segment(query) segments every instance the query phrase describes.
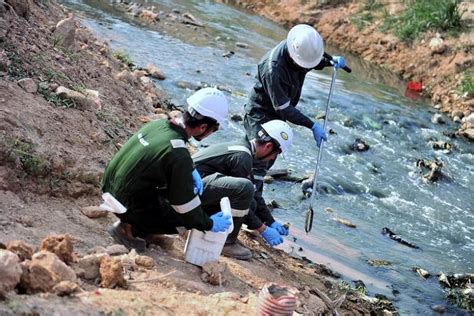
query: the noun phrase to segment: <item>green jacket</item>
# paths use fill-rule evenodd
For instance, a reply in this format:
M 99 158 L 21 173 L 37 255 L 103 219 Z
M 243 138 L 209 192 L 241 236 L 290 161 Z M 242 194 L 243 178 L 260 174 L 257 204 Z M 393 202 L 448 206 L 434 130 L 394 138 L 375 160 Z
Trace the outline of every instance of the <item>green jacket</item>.
M 133 214 L 134 207 L 143 205 L 157 199 L 148 199 L 147 197 L 159 195 L 170 203 L 180 220 L 187 229 L 194 228 L 201 230 L 211 230 L 213 222 L 200 206 L 201 202 L 198 195 L 194 194 L 194 185 L 192 175 L 194 164 L 186 147 L 187 135 L 182 127 L 167 120 L 159 120 L 148 123 L 132 136 L 107 165 L 102 182 L 102 192 L 109 192 L 123 204 Z

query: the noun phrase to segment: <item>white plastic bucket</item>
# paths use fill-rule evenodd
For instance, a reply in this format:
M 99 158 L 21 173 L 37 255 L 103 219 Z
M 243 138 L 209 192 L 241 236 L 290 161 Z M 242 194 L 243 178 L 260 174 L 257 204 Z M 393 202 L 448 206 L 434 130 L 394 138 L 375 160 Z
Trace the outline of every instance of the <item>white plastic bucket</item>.
M 217 261 L 221 253 L 226 240 L 229 233 L 231 233 L 234 227 L 233 222 L 226 232 L 216 232 L 206 231 L 205 233 L 193 228 L 188 236 L 184 250 L 185 254 L 185 260 L 190 263 L 200 266 L 202 266 L 208 262 Z M 231 217 L 231 209 L 229 197 L 223 197 L 220 202 L 221 209 L 224 214 L 229 214 Z
M 102 194 L 103 203 L 99 206 L 99 208 L 106 211 L 113 212 L 118 214 L 122 214 L 126 212 L 127 208 L 122 204 L 113 196 L 108 192 Z

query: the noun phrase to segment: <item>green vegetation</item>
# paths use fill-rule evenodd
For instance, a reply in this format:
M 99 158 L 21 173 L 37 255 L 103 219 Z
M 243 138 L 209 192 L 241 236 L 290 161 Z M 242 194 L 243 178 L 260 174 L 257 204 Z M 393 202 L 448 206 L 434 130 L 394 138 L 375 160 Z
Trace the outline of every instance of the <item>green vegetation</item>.
M 460 11 L 458 0 L 403 0 L 404 9 L 397 15 L 393 15 L 389 13 L 384 3 L 380 0 L 366 0 L 361 7 L 359 12 L 351 18 L 351 22 L 360 30 L 373 23 L 375 16 L 382 14 L 383 23 L 381 27 L 381 31 L 394 33 L 403 41 L 410 42 L 416 39 L 422 32 L 431 31 L 443 31 L 455 35 L 462 30 L 461 17 L 464 12 Z
M 417 38 L 420 33 L 431 30 L 448 32 L 455 34 L 461 30 L 461 20 L 462 12 L 460 12 L 459 5 L 457 0 L 406 0 L 406 9 L 402 12 L 400 16 L 391 16 L 386 14 L 384 22 L 383 30 L 393 31 L 399 38 L 407 42 L 410 42 Z
M 45 176 L 48 172 L 48 162 L 44 159 L 34 154 L 33 144 L 29 142 L 20 139 L 16 139 L 8 138 L 4 135 L 2 137 L 2 142 L 8 146 L 9 150 L 9 158 L 13 161 L 19 161 L 23 170 L 28 174 L 34 176 Z
M 474 73 L 472 72 L 468 72 L 466 73 L 465 73 L 463 78 L 461 82 L 461 92 L 462 94 L 466 93 L 470 95 L 474 95 Z
M 129 55 L 125 52 L 121 50 L 117 50 L 113 52 L 113 57 L 117 59 L 127 66 L 127 67 L 131 69 L 135 66 L 132 61 Z

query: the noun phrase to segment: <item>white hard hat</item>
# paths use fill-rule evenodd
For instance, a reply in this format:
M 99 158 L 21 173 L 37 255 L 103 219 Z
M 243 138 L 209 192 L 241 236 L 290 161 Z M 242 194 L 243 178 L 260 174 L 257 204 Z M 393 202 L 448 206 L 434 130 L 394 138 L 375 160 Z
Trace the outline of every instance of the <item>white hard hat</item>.
M 279 144 L 281 151 L 284 152 L 289 148 L 292 143 L 293 139 L 293 133 L 292 129 L 286 122 L 279 120 L 273 120 L 266 123 L 262 124 L 262 128 L 266 133 L 270 137 Z
M 188 111 L 193 110 L 203 116 L 209 117 L 217 121 L 221 127 L 225 127 L 227 118 L 229 105 L 226 97 L 223 92 L 215 88 L 208 87 L 199 90 L 189 97 L 187 99 L 188 107 Z
M 319 64 L 323 56 L 324 50 L 324 46 L 323 41 L 319 33 L 311 26 L 304 24 L 300 24 L 293 27 L 289 32 L 287 38 L 287 45 L 290 56 L 295 63 L 304 68 L 310 69 Z

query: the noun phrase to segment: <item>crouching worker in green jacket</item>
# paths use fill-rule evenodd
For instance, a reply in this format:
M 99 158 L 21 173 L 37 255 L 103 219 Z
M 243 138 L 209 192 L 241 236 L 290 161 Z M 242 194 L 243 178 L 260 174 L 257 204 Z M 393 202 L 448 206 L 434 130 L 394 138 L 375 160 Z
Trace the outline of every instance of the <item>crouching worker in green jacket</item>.
M 223 196 L 228 196 L 231 202 L 234 230 L 229 234 L 222 252 L 224 256 L 248 261 L 252 256 L 251 251 L 237 242 L 237 237 L 244 220 L 251 229 L 257 230 L 266 241 L 273 246 L 283 242 L 281 235 L 288 235 L 288 230 L 274 220 L 259 192 L 254 197 L 255 189 L 253 182 L 253 165 L 254 159 L 260 161 L 274 160 L 281 153 L 287 150 L 292 143 L 293 135 L 291 127 L 285 122 L 278 120 L 274 120 L 263 124 L 255 139 L 249 141 L 245 139 L 241 141 L 217 144 L 201 150 L 192 156 L 197 168 L 203 179 L 204 187 L 202 198 L 203 208 L 211 204 L 218 205 L 219 199 Z M 263 211 L 267 210 L 265 214 L 256 214 Z M 264 218 L 265 222 L 260 219 Z
M 127 209 L 124 214 L 117 214 L 120 220 L 108 228 L 109 234 L 118 242 L 129 248 L 145 250 L 147 237 L 158 234 L 177 234 L 177 227 L 193 228 L 203 231 L 223 232 L 231 225 L 231 216 L 225 216 L 215 208 L 213 213 L 206 213 L 201 206 L 202 180 L 195 168 L 186 144 L 191 136 L 200 141 L 214 132 L 225 123 L 228 112 L 228 101 L 222 92 L 214 88 L 204 88 L 195 93 L 187 99 L 188 107 L 182 118 L 170 120 L 159 120 L 148 123 L 132 136 L 107 165 L 102 182 L 102 190 L 109 193 Z

